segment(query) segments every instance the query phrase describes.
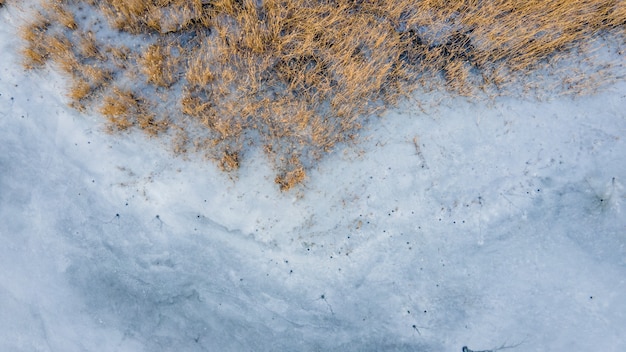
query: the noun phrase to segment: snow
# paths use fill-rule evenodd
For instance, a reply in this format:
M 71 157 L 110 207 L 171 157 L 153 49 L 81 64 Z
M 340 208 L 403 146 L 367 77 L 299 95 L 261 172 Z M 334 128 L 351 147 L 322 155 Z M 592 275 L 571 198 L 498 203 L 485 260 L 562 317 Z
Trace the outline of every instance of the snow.
M 626 170 L 626 82 L 620 80 L 594 95 L 581 97 L 554 96 L 539 100 L 511 97 L 467 101 L 437 92 L 419 98 L 432 103 L 420 109 L 410 100 L 375 120 L 363 132 L 359 142 L 326 158 L 299 189 L 283 194 L 273 182 L 273 173 L 262 156 L 248 158 L 234 180 L 194 155 L 187 160 L 172 155 L 161 141 L 134 134 L 107 135 L 99 117 L 80 114 L 66 106 L 63 80 L 52 71 L 23 71 L 18 60 L 17 17 L 2 9 L 0 37 L 0 351 L 460 351 L 463 345 L 477 351 L 509 346 L 512 351 L 623 351 L 626 347 L 626 220 L 622 208 Z

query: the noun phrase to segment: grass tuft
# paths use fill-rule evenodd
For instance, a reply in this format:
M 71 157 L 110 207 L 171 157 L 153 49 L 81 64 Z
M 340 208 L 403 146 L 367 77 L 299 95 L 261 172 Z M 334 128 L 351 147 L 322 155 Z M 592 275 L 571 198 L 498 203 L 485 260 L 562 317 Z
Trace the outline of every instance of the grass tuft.
M 147 82 L 160 87 L 169 87 L 177 81 L 178 77 L 177 72 L 179 69 L 179 59 L 173 56 L 172 52 L 174 49 L 171 43 L 167 44 L 159 43 L 160 44 L 149 45 L 146 49 L 140 56 L 139 63 L 142 73 L 146 76 Z

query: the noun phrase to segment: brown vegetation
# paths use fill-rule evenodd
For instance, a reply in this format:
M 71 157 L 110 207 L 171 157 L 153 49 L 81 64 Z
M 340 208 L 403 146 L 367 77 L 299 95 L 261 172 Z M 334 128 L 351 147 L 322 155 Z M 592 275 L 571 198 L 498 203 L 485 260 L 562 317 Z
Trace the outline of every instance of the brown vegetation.
M 444 87 L 454 94 L 473 95 L 481 91 L 508 92 L 513 83 L 527 83 L 532 72 L 549 67 L 562 58 L 582 53 L 598 36 L 618 37 L 617 43 L 622 46 L 626 35 L 626 8 L 621 0 L 489 0 L 383 0 L 367 1 L 345 0 L 312 1 L 304 0 L 101 0 L 48 0 L 38 16 L 23 29 L 25 67 L 40 67 L 49 59 L 72 79 L 69 94 L 73 107 L 96 107 L 116 131 L 136 127 L 154 136 L 174 126 L 176 152 L 201 150 L 224 170 L 237 170 L 249 145 L 261 146 L 277 169 L 276 182 L 284 191 L 305 180 L 307 170 L 339 144 L 352 140 L 369 116 L 384 110 L 416 89 Z M 77 22 L 79 7 L 102 17 L 109 25 L 140 45 L 127 46 L 103 39 L 94 24 Z M 593 79 L 565 74 L 561 86 L 578 91 Z M 156 118 L 167 110 L 168 120 Z M 139 93 L 154 100 L 150 104 Z
M 173 49 L 173 44 L 158 43 L 148 46 L 146 49 L 141 55 L 138 61 L 142 72 L 147 78 L 147 82 L 162 87 L 169 87 L 177 81 L 177 71 L 181 69 L 179 59 L 172 54 Z
M 117 130 L 122 131 L 127 129 L 133 126 L 137 126 L 150 135 L 155 137 L 167 127 L 167 121 L 158 121 L 154 113 L 149 108 L 148 104 L 145 99 L 139 97 L 131 91 L 117 88 L 113 88 L 111 93 L 103 98 L 103 103 L 98 111 L 109 120 L 110 126 Z

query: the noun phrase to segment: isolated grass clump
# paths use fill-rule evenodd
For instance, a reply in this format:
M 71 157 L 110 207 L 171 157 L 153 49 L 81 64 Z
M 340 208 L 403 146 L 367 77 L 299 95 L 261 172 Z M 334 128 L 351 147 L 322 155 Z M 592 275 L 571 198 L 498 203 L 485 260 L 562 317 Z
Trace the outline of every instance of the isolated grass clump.
M 176 152 L 201 151 L 228 172 L 237 169 L 251 146 L 263 149 L 277 170 L 276 182 L 284 191 L 303 181 L 310 168 L 339 144 L 352 141 L 367 120 L 417 89 L 446 89 L 455 94 L 471 95 L 479 91 L 506 92 L 515 84 L 526 84 L 530 73 L 547 68 L 560 59 L 584 53 L 598 37 L 615 38 L 622 46 L 626 35 L 626 12 L 623 0 L 451 0 L 382 0 L 368 1 L 346 0 L 45 0 L 35 17 L 22 30 L 25 68 L 40 68 L 49 60 L 70 78 L 68 97 L 75 108 L 95 110 L 106 118 L 113 132 L 137 127 L 151 135 L 170 139 Z M 561 89 L 579 89 L 589 82 L 586 75 L 564 75 Z

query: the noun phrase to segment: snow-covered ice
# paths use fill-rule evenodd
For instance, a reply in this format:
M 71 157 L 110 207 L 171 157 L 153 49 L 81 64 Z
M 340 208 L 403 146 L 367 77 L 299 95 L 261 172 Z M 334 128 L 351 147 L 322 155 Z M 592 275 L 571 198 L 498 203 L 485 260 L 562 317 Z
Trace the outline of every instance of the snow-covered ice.
M 0 351 L 461 351 L 462 345 L 477 351 L 509 346 L 511 351 L 623 351 L 626 347 L 626 218 L 623 207 L 626 178 L 626 81 L 617 82 L 594 95 L 575 98 L 564 96 L 536 100 L 502 96 L 491 101 L 470 101 L 435 93 L 419 99 L 433 101 L 421 111 L 410 100 L 371 123 L 362 133 L 360 143 L 327 157 L 300 188 L 281 194 L 263 155 L 248 159 L 234 180 L 193 155 L 188 161 L 172 155 L 160 140 L 149 140 L 138 134 L 108 135 L 97 116 L 82 115 L 66 106 L 63 80 L 51 71 L 23 71 L 17 53 L 21 44 L 15 34 L 18 20 L 2 10 L 0 38 Z

